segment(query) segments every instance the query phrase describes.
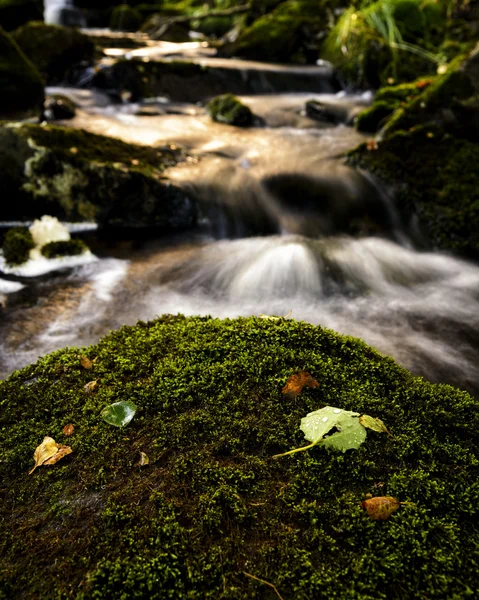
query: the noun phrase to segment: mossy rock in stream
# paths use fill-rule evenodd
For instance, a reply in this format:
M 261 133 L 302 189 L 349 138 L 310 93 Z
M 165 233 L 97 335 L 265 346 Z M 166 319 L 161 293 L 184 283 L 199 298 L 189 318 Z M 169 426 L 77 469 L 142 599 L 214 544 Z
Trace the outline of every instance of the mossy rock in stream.
M 36 21 L 43 20 L 44 4 L 43 0 L 0 0 L 0 27 L 3 27 L 6 31 L 11 31 L 29 21 Z
M 3 598 L 120 598 L 127 599 L 226 598 L 242 600 L 276 597 L 271 589 L 253 576 L 273 584 L 284 599 L 330 598 L 340 600 L 438 599 L 478 596 L 477 558 L 479 554 L 479 402 L 464 392 L 445 385 L 433 385 L 416 377 L 358 340 L 300 322 L 254 318 L 229 320 L 164 316 L 155 321 L 119 329 L 88 349 L 66 349 L 53 353 L 0 383 L 0 418 L 1 438 L 0 487 L 1 593 Z M 274 460 L 273 455 L 305 444 L 299 425 L 302 417 L 326 404 L 382 418 L 394 437 L 370 431 L 360 448 L 342 454 L 319 448 Z M 29 477 L 34 451 L 46 435 L 72 448 L 72 453 L 53 466 L 40 466 Z M 386 521 L 372 521 L 359 506 L 367 494 L 410 501 Z M 113 427 L 102 420 L 101 411 L 114 402 L 131 400 L 138 410 L 127 428 Z M 295 400 L 281 395 L 286 379 L 305 369 L 320 382 L 316 389 L 305 389 Z M 95 360 L 90 370 L 81 365 L 81 355 Z M 149 466 L 139 467 L 140 451 L 149 457 Z M 69 438 L 62 432 L 67 423 L 75 427 Z M 88 393 L 84 386 L 96 379 L 96 388 Z
M 3 208 L 2 218 L 10 220 L 29 220 L 48 214 L 68 221 L 95 221 L 105 228 L 150 228 L 159 230 L 186 229 L 196 223 L 196 207 L 182 191 L 164 178 L 163 171 L 183 159 L 180 150 L 141 146 L 75 129 L 25 124 L 20 126 L 4 124 L 0 129 L 0 169 L 5 197 L 9 200 Z
M 41 254 L 49 259 L 53 258 L 57 258 L 65 256 L 74 256 L 82 254 L 88 250 L 88 247 L 84 241 L 79 239 L 69 239 L 71 240 L 53 241 L 46 244 L 41 248 Z
M 225 94 L 213 98 L 207 105 L 208 112 L 213 120 L 230 125 L 244 127 L 249 127 L 253 125 L 254 121 L 254 116 L 250 108 L 242 103 L 237 97 L 232 94 Z
M 349 164 L 368 170 L 395 189 L 396 204 L 404 220 L 418 227 L 421 238 L 425 246 L 454 251 L 476 259 L 479 258 L 479 177 L 476 166 L 479 162 L 479 145 L 474 142 L 456 137 L 436 127 L 422 126 L 407 132 L 401 131 L 373 143 L 363 144 L 348 154 Z
M 9 34 L 0 27 L 0 118 L 12 119 L 34 117 L 40 116 L 44 99 L 44 82 L 37 70 L 24 54 Z
M 57 25 L 51 25 L 40 22 L 29 22 L 11 34 L 14 39 L 26 55 L 38 69 L 49 85 L 63 82 L 71 69 L 80 63 L 87 65 L 93 62 L 95 47 L 90 38 L 76 29 Z
M 257 18 L 248 26 L 242 30 L 238 38 L 233 42 L 224 45 L 221 49 L 222 54 L 228 56 L 237 56 L 258 61 L 309 63 L 314 62 L 319 56 L 320 41 L 324 33 L 328 28 L 328 15 L 325 3 L 314 0 L 287 0 L 280 4 L 271 12 Z
M 8 230 L 3 241 L 2 249 L 5 262 L 9 265 L 17 265 L 25 263 L 28 260 L 30 252 L 35 246 L 32 236 L 28 228 L 24 227 L 17 227 Z

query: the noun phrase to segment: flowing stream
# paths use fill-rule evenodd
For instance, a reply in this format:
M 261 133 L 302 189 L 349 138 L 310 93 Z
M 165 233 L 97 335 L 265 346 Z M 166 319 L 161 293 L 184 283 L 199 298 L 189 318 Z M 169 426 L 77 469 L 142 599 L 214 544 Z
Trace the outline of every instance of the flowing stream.
M 55 349 L 93 343 L 111 329 L 165 313 L 227 317 L 254 315 L 286 315 L 359 337 L 419 375 L 436 382 L 448 382 L 478 394 L 479 382 L 476 366 L 479 356 L 479 268 L 473 264 L 440 252 L 417 250 L 418 233 L 395 212 L 389 189 L 382 189 L 371 177 L 346 167 L 340 155 L 365 139 L 347 124 L 333 125 L 312 120 L 304 112 L 305 101 L 313 98 L 331 106 L 346 124 L 371 98 L 367 95 L 300 93 L 262 94 L 242 97 L 261 120 L 262 125 L 244 130 L 212 122 L 201 105 L 158 98 L 141 103 L 113 104 L 105 94 L 84 89 L 61 89 L 81 107 L 71 125 L 142 144 L 174 143 L 185 147 L 192 157 L 168 172 L 169 177 L 201 202 L 202 220 L 197 232 L 166 236 L 159 240 L 92 243 L 97 257 L 42 277 L 0 278 L 0 377 Z M 198 60 L 207 53 L 202 45 L 196 45 Z M 244 69 L 244 64 L 231 61 L 228 68 Z M 185 45 L 182 51 L 191 55 L 193 45 Z

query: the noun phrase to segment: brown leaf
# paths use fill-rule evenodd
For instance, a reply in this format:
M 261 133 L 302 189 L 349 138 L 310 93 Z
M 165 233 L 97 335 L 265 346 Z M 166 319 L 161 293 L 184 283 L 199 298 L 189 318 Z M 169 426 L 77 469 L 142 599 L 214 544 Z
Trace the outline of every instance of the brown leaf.
M 73 424 L 70 423 L 63 427 L 62 431 L 65 436 L 69 436 L 73 433 L 74 429 L 74 428 Z
M 57 453 L 58 449 L 54 439 L 50 437 L 46 436 L 43 441 L 35 450 L 34 454 L 34 458 L 35 464 L 32 470 L 28 473 L 29 475 L 39 466 L 45 463 L 45 461 L 49 459 Z
M 92 369 L 93 365 L 93 362 L 87 357 L 83 355 L 80 358 L 80 362 L 82 367 L 86 369 Z
M 145 452 L 140 451 L 140 459 L 139 466 L 145 466 L 149 465 L 150 461 L 149 458 Z
M 88 394 L 93 392 L 96 388 L 98 386 L 98 382 L 99 380 L 98 379 L 96 380 L 91 381 L 84 386 L 84 392 Z
M 72 451 L 71 447 L 61 444 L 56 444 L 57 448 L 57 453 L 42 464 L 47 465 L 51 465 L 55 464 L 65 456 L 71 453 L 72 453 Z
M 282 389 L 282 394 L 289 399 L 294 399 L 300 394 L 304 387 L 315 388 L 319 386 L 319 384 L 309 373 L 305 372 L 299 372 L 289 377 L 285 385 Z
M 378 520 L 386 520 L 400 507 L 401 503 L 393 497 L 387 496 L 382 497 L 374 497 L 361 502 L 361 507 L 365 509 L 371 519 Z

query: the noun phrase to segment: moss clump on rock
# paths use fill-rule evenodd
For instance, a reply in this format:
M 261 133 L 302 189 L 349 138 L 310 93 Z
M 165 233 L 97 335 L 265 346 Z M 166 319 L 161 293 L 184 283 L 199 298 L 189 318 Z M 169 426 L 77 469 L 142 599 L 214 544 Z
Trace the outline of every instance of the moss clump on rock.
M 44 99 L 44 83 L 39 73 L 11 37 L 0 27 L 0 118 L 23 118 L 40 115 Z
M 63 81 L 73 67 L 77 64 L 83 62 L 88 64 L 93 62 L 95 48 L 94 43 L 85 35 L 76 29 L 57 25 L 51 25 L 40 22 L 29 22 L 13 32 L 12 36 L 25 54 L 37 68 L 49 84 L 55 84 Z
M 207 105 L 207 109 L 211 117 L 215 121 L 236 126 L 248 127 L 253 125 L 254 120 L 254 116 L 250 108 L 242 103 L 237 97 L 232 94 L 224 94 L 212 99 Z
M 433 78 L 422 78 L 413 82 L 401 84 L 394 86 L 386 86 L 380 89 L 376 94 L 373 104 L 358 115 L 355 121 L 356 128 L 360 131 L 375 133 L 383 126 L 394 111 L 412 100 L 421 94 L 434 80 Z
M 156 321 L 120 329 L 88 349 L 59 351 L 16 373 L 0 385 L 0 424 L 2 435 L 0 538 L 2 542 L 2 591 L 5 597 L 44 598 L 233 598 L 237 599 L 266 598 L 270 590 L 244 573 L 272 582 L 284 598 L 388 599 L 393 598 L 462 598 L 479 594 L 477 574 L 479 491 L 479 403 L 464 392 L 416 378 L 360 341 L 303 323 L 252 318 L 232 320 L 164 316 Z M 298 425 L 302 417 L 326 404 L 382 418 L 395 437 L 370 432 L 359 450 L 331 454 L 320 447 L 274 461 L 272 455 L 305 444 Z M 30 476 L 33 452 L 46 435 L 72 447 L 73 453 L 52 467 L 40 467 Z M 368 493 L 413 502 L 384 522 L 371 521 L 359 505 Z M 121 400 L 133 401 L 138 411 L 128 427 L 120 430 L 101 420 L 102 408 Z M 305 390 L 294 400 L 281 396 L 281 389 L 291 374 L 305 369 L 319 381 L 319 388 Z M 96 360 L 90 371 L 80 365 L 81 354 Z M 140 451 L 148 454 L 150 465 L 139 467 Z M 87 395 L 84 386 L 96 378 L 97 388 Z M 61 431 L 69 422 L 75 427 L 68 439 Z
M 376 143 L 373 149 L 363 144 L 349 154 L 348 160 L 350 164 L 369 170 L 396 189 L 396 203 L 406 222 L 417 222 L 426 245 L 446 250 L 452 250 L 475 258 L 479 257 L 479 184 L 476 167 L 479 160 L 479 147 L 477 143 L 455 137 L 436 127 L 422 126 L 407 132 L 397 132 Z
M 164 180 L 163 169 L 177 163 L 182 157 L 181 151 L 137 145 L 80 130 L 51 126 L 23 125 L 19 126 L 0 125 L 0 168 L 4 176 L 4 183 L 12 200 L 4 209 L 4 219 L 32 219 L 48 214 L 63 220 L 77 221 L 94 220 L 104 227 L 117 227 L 169 229 L 183 229 L 194 225 L 196 218 L 196 207 L 180 189 Z
M 35 245 L 30 231 L 25 227 L 11 228 L 5 235 L 2 249 L 5 262 L 9 265 L 15 265 L 22 264 L 28 260 L 30 251 Z
M 114 31 L 137 31 L 140 27 L 142 23 L 142 16 L 136 9 L 126 4 L 122 4 L 114 7 L 110 20 L 110 29 Z
M 47 258 L 56 258 L 64 256 L 69 256 L 80 255 L 88 250 L 88 246 L 80 239 L 73 239 L 66 241 L 53 241 L 41 247 L 41 254 Z

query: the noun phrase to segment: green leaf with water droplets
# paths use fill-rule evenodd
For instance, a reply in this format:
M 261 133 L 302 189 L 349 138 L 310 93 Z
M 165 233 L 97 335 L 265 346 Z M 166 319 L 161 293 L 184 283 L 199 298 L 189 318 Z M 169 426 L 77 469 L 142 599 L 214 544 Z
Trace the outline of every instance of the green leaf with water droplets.
M 132 401 L 121 401 L 112 404 L 104 408 L 101 413 L 101 417 L 108 423 L 115 426 L 120 427 L 126 426 L 133 418 L 136 412 L 137 407 Z
M 301 419 L 300 429 L 304 432 L 305 438 L 311 442 L 316 443 L 334 427 L 341 429 L 349 424 L 352 418 L 358 417 L 359 413 L 345 410 L 330 406 L 327 406 L 310 413 L 305 417 Z
M 322 440 L 321 445 L 329 449 L 344 452 L 349 449 L 358 449 L 365 440 L 367 436 L 366 430 L 357 417 L 347 417 L 348 420 L 344 419 L 336 425 L 338 431 Z

